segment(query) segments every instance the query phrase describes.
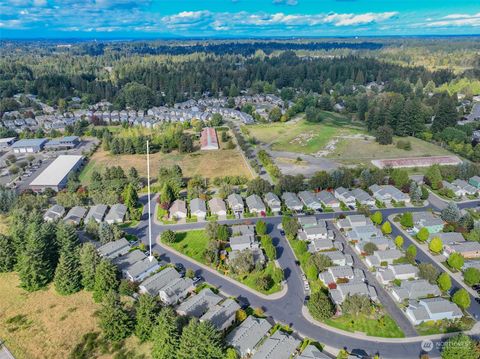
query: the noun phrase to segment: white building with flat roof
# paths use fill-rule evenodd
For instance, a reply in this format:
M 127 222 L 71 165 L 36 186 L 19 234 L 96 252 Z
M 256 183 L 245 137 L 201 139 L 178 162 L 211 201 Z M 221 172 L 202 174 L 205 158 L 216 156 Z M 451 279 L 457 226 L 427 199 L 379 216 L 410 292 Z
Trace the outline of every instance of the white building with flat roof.
M 29 184 L 30 188 L 35 191 L 42 191 L 48 188 L 58 191 L 64 188 L 67 183 L 68 176 L 72 171 L 76 171 L 81 165 L 84 157 L 80 155 L 60 155 L 38 176 Z

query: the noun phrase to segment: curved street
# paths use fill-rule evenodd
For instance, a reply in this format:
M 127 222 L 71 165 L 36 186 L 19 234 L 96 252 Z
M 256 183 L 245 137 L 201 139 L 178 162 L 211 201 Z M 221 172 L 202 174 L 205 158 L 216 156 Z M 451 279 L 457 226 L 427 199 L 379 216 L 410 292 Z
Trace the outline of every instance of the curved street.
M 162 261 L 173 263 L 181 263 L 187 268 L 191 268 L 208 282 L 216 286 L 227 295 L 236 297 L 242 303 L 255 307 L 260 307 L 277 322 L 287 324 L 300 335 L 314 339 L 326 345 L 326 350 L 332 354 L 345 347 L 351 352 L 372 356 L 378 353 L 383 358 L 418 358 L 422 351 L 421 344 L 424 337 L 407 336 L 412 333 L 406 332 L 407 338 L 384 338 L 368 337 L 362 333 L 350 333 L 313 321 L 308 315 L 304 316 L 304 291 L 300 268 L 295 263 L 296 259 L 286 239 L 280 233 L 277 227 L 281 222 L 281 216 L 261 218 L 268 224 L 268 230 L 276 246 L 278 255 L 278 262 L 285 274 L 286 283 L 288 287 L 285 294 L 280 297 L 276 296 L 269 297 L 258 295 L 253 291 L 241 286 L 237 282 L 210 269 L 162 244 L 158 240 L 160 234 L 167 229 L 181 231 L 204 228 L 207 222 L 202 222 L 173 225 L 161 225 L 152 218 L 152 237 L 155 241 L 152 249 L 159 254 Z M 148 246 L 148 213 L 145 205 L 143 217 L 137 227 L 125 229 L 127 232 L 135 235 Z M 395 208 L 381 209 L 384 219 L 393 214 L 409 211 L 439 210 L 439 199 L 435 198 L 427 206 L 420 208 Z M 434 349 L 428 353 L 432 357 L 440 357 L 438 348 L 448 335 L 437 335 L 428 337 L 434 342 Z M 246 221 L 255 222 L 260 218 L 235 219 L 218 222 L 229 225 Z M 472 299 L 472 305 L 469 311 L 473 315 L 480 315 L 480 305 Z M 315 216 L 320 219 L 333 219 L 340 213 L 322 213 Z M 480 201 L 472 201 L 467 203 L 459 204 L 460 209 L 478 206 Z M 433 262 L 422 251 L 418 251 L 418 259 L 423 262 Z M 459 288 L 460 284 L 452 277 L 452 289 Z M 391 235 L 396 235 L 400 232 L 396 226 L 392 226 L 394 231 Z M 405 245 L 410 244 L 410 240 L 405 237 Z M 140 199 L 145 203 L 146 195 Z M 352 211 L 344 214 L 351 214 L 356 213 Z M 154 217 L 154 212 L 152 207 L 152 217 Z

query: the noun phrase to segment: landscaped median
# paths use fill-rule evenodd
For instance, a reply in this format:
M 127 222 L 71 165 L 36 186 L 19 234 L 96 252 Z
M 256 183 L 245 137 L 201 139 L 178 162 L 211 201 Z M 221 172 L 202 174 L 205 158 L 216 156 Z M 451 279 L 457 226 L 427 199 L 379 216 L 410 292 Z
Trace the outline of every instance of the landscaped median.
M 219 243 L 210 239 L 205 230 L 194 230 L 183 232 L 174 232 L 175 239 L 168 240 L 166 235 L 161 236 L 162 243 L 198 262 L 249 287 L 250 288 L 265 295 L 269 295 L 280 292 L 283 288 L 282 284 L 283 280 L 283 273 L 274 260 L 267 260 L 264 266 L 257 265 L 249 272 L 236 272 L 231 269 L 227 262 L 227 251 L 218 248 L 217 245 L 224 247 L 225 243 Z M 218 254 L 214 253 L 218 250 Z

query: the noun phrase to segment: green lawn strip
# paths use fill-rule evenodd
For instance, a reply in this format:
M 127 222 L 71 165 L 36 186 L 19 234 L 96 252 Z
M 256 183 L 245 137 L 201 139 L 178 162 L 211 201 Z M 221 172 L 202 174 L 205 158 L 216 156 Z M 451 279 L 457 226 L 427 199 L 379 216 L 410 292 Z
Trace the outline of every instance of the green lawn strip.
M 389 315 L 384 315 L 379 318 L 371 318 L 364 315 L 360 315 L 355 318 L 349 315 L 344 314 L 342 316 L 325 320 L 325 324 L 332 326 L 336 328 L 351 332 L 357 331 L 366 333 L 366 335 L 371 336 L 390 338 L 403 338 L 405 335 L 394 320 Z
M 179 252 L 205 265 L 217 270 L 208 263 L 206 262 L 204 253 L 208 245 L 209 240 L 204 230 L 193 230 L 186 232 L 176 232 L 177 239 L 175 243 L 169 243 L 167 244 Z M 275 262 L 268 262 L 265 268 L 260 271 L 254 271 L 245 276 L 239 276 L 228 273 L 228 276 L 251 288 L 264 294 L 272 294 L 281 290 L 282 288 L 281 283 L 274 283 L 268 290 L 264 290 L 258 287 L 256 283 L 258 278 L 265 275 L 272 275 L 275 267 Z M 218 273 L 224 274 L 222 270 Z
M 449 320 L 431 321 L 425 322 L 415 327 L 419 335 L 425 335 L 442 334 L 455 332 L 464 331 L 471 329 L 475 323 L 475 319 L 468 317 L 464 317 L 457 320 Z

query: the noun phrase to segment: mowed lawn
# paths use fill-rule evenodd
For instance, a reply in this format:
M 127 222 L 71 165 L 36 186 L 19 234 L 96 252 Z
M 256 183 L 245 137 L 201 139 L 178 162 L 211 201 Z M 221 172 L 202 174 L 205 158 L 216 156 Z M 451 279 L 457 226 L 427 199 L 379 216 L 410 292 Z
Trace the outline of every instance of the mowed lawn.
M 337 318 L 325 320 L 326 324 L 343 330 L 353 332 L 358 331 L 367 334 L 365 335 L 389 338 L 402 338 L 405 336 L 403 332 L 392 318 L 387 315 L 380 317 L 379 319 L 371 318 L 361 315 L 354 317 L 345 314 Z
M 339 114 L 322 111 L 324 119 L 321 123 L 310 123 L 303 119 L 296 121 L 281 123 L 251 125 L 246 127 L 251 135 L 259 141 L 265 144 L 270 144 L 272 150 L 294 152 L 309 154 L 317 152 L 321 150 L 336 136 L 359 134 L 364 132 L 362 127 L 354 124 L 344 116 Z
M 369 165 L 371 160 L 377 159 L 400 158 L 426 156 L 453 155 L 449 151 L 434 144 L 412 137 L 407 137 L 403 138 L 397 137 L 394 138 L 394 143 L 390 145 L 380 145 L 373 139 L 359 137 L 350 139 L 341 139 L 336 145 L 334 150 L 327 157 L 345 164 L 359 164 Z M 407 141 L 411 142 L 411 150 L 397 149 L 396 144 L 398 140 Z
M 18 276 L 14 273 L 0 273 L 0 337 L 17 359 L 47 358 L 63 359 L 69 358 L 71 351 L 81 340 L 83 335 L 92 332 L 100 332 L 97 319 L 94 314 L 101 306 L 92 300 L 92 293 L 83 291 L 69 296 L 61 296 L 56 293 L 52 285 L 47 289 L 31 293 L 25 291 L 19 287 Z M 140 345 L 135 337 L 131 337 L 126 342 L 124 348 L 137 355 L 142 355 L 146 358 L 151 358 L 149 344 Z M 101 358 L 111 358 L 113 353 L 95 356 Z
M 156 177 L 160 167 L 171 166 L 177 163 L 182 169 L 185 177 L 190 177 L 196 175 L 200 175 L 208 179 L 230 175 L 231 176 L 244 176 L 249 179 L 253 178 L 251 172 L 240 153 L 235 149 L 229 150 L 224 149 L 216 151 L 199 151 L 189 154 L 180 154 L 176 151 L 167 154 L 159 153 L 151 154 L 150 158 L 151 174 L 152 178 Z M 121 166 L 125 171 L 134 166 L 142 177 L 146 177 L 147 173 L 146 162 L 146 155 L 112 155 L 100 148 L 92 156 L 80 175 L 80 180 L 85 184 L 89 184 L 91 173 L 95 170 L 102 172 L 107 166 Z

